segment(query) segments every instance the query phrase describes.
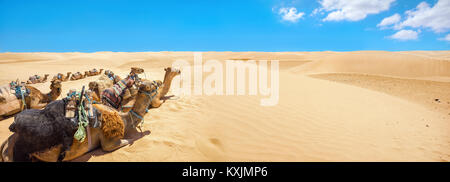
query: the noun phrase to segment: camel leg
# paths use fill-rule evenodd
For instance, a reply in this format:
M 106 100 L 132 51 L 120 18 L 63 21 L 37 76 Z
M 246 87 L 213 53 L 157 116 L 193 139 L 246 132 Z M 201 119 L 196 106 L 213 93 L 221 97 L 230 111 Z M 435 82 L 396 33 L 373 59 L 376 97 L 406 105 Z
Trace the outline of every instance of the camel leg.
M 30 106 L 31 109 L 39 109 L 43 108 L 48 104 L 46 103 L 39 103 L 39 100 L 35 99 L 32 99 Z
M 101 140 L 101 144 L 103 151 L 110 152 L 127 145 L 130 143 L 128 140 L 122 139 L 117 139 L 119 138 L 113 139 L 107 139 L 104 137 L 102 137 Z

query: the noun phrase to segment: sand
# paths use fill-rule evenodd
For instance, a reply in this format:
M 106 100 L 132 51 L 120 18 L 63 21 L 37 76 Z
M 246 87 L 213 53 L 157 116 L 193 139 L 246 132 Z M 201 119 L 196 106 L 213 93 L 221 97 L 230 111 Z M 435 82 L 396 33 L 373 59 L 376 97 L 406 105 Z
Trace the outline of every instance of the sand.
M 179 96 L 167 101 L 158 109 L 151 109 L 145 117 L 144 131 L 147 133 L 130 145 L 109 153 L 105 153 L 98 149 L 79 158 L 74 161 L 450 161 L 450 51 L 423 51 L 401 52 L 367 51 L 347 52 L 289 52 L 275 53 L 253 52 L 203 52 L 203 60 L 215 59 L 221 61 L 231 59 L 280 60 L 280 96 L 278 105 L 267 107 L 260 106 L 259 102 L 262 96 L 209 96 L 187 95 Z M 148 79 L 163 79 L 164 67 L 171 66 L 172 62 L 178 59 L 184 59 L 193 62 L 193 52 L 146 52 L 142 53 L 98 52 L 96 53 L 0 53 L 0 84 L 5 84 L 17 78 L 24 80 L 33 74 L 50 74 L 83 71 L 94 68 L 110 69 L 123 76 L 127 74 L 132 66 L 144 67 Z M 82 80 L 63 82 L 63 95 L 71 88 L 78 89 L 99 77 L 95 75 Z M 0 121 L 0 141 L 4 141 L 10 134 L 8 127 L 12 122 L 13 117 Z M 49 92 L 49 82 L 34 85 L 44 92 Z

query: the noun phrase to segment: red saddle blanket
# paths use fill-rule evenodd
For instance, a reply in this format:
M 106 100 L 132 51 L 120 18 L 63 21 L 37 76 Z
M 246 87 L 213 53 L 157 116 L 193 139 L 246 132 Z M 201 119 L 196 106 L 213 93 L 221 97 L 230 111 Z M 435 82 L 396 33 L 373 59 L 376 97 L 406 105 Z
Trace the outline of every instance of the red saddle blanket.
M 102 92 L 102 100 L 105 104 L 105 102 L 109 104 L 113 107 L 117 109 L 120 107 L 120 104 L 122 100 L 122 97 L 126 89 L 130 87 L 134 84 L 134 80 L 130 78 L 126 78 L 116 83 L 113 87 L 106 89 Z

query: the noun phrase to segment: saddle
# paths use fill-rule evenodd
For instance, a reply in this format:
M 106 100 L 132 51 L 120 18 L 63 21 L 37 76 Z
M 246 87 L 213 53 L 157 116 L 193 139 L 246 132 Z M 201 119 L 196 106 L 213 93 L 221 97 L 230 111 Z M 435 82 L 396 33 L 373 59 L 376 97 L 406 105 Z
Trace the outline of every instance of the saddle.
M 75 133 L 74 138 L 82 142 L 87 135 L 86 130 L 83 128 L 89 126 L 95 128 L 99 127 L 101 124 L 99 121 L 99 117 L 101 117 L 100 113 L 93 107 L 92 96 L 92 92 L 88 90 L 88 91 L 84 92 L 83 96 L 75 90 L 70 90 L 66 99 L 67 101 L 65 107 L 65 117 L 70 120 L 78 126 L 79 126 L 79 130 Z M 81 104 L 80 102 L 80 97 L 83 97 Z
M 101 96 L 104 103 L 106 103 L 115 108 L 118 109 L 123 98 L 123 95 L 125 91 L 125 89 L 130 88 L 134 83 L 134 79 L 129 77 L 118 82 L 111 88 L 106 89 L 102 92 L 102 96 Z
M 18 99 L 22 99 L 26 97 L 31 93 L 30 89 L 26 88 L 25 86 L 17 85 L 16 87 L 15 85 L 14 92 L 15 90 L 15 95 L 17 98 Z

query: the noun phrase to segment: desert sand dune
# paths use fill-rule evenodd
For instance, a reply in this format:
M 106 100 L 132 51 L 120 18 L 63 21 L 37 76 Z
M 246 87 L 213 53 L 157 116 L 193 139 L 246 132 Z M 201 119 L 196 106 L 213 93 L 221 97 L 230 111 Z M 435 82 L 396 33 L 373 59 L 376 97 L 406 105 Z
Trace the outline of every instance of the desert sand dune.
M 96 150 L 74 161 L 450 161 L 450 51 L 385 52 L 381 51 L 328 52 L 284 52 L 274 53 L 252 52 L 203 52 L 203 62 L 212 59 L 223 61 L 229 59 L 280 60 L 280 98 L 277 106 L 265 107 L 259 105 L 260 99 L 265 96 L 252 96 L 196 96 L 178 95 L 167 101 L 158 109 L 151 109 L 145 118 L 144 134 L 134 134 L 129 137 L 138 138 L 133 144 L 109 153 Z M 164 74 L 163 67 L 170 66 L 174 60 L 183 59 L 193 63 L 193 52 L 155 52 L 129 53 L 100 52 L 96 53 L 0 53 L 0 84 L 5 84 L 17 78 L 24 79 L 33 74 L 51 74 L 81 71 L 97 68 L 109 69 L 122 76 L 126 75 L 132 65 L 144 68 L 148 79 L 163 79 Z M 99 76 L 94 76 L 85 79 L 63 83 L 63 95 L 71 88 L 79 89 Z M 0 141 L 3 141 L 11 134 L 8 129 L 13 117 L 0 121 Z M 44 92 L 49 91 L 49 83 L 34 84 Z M 439 98 L 439 104 L 433 99 Z

